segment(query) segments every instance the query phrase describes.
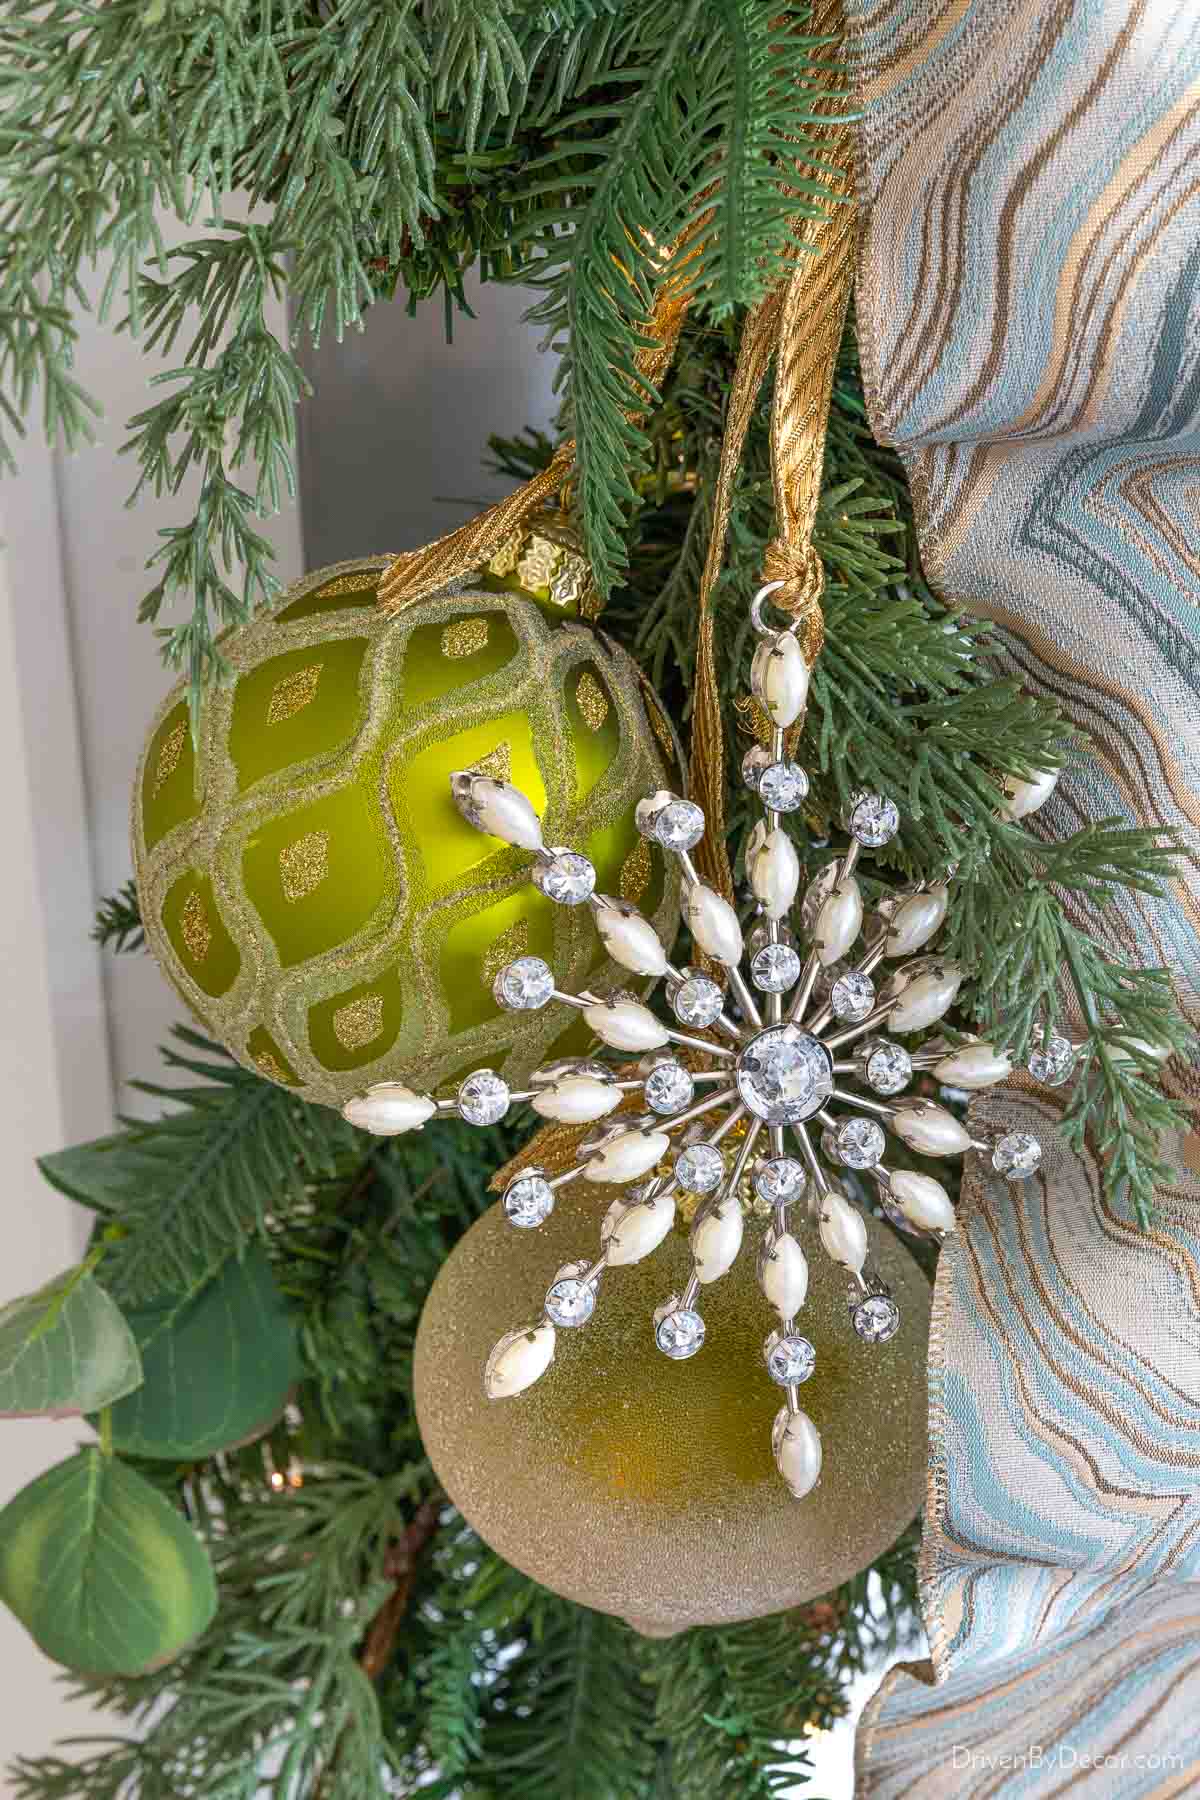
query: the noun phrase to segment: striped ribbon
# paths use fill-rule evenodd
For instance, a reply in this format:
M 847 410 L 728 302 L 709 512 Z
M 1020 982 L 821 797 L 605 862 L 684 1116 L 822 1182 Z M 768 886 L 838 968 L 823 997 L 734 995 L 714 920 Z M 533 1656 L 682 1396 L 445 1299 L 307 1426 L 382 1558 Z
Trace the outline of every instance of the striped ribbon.
M 1127 957 L 1171 968 L 1181 1003 L 1200 1021 L 1200 41 L 1195 5 L 1164 0 L 846 0 L 857 101 L 861 238 L 857 308 L 872 427 L 906 462 L 927 575 L 944 595 L 998 621 L 1003 661 L 1090 733 L 1093 756 L 1064 776 L 1038 828 L 1062 836 L 1101 816 L 1176 831 L 1187 852 L 1180 877 L 1165 896 L 1121 895 L 1085 923 Z M 1096 1160 L 1053 1146 L 1040 1179 L 1021 1188 L 968 1180 L 957 1235 L 938 1267 L 930 1364 L 931 1471 L 921 1575 L 931 1663 L 888 1679 L 859 1729 L 861 1800 L 1081 1793 L 1117 1799 L 1200 1792 L 1200 1130 L 1179 1143 L 1180 1181 L 1161 1195 L 1149 1234 L 1104 1195 Z M 979 1103 L 1011 1128 L 1044 1118 L 1050 1100 L 1008 1095 Z M 1164 1081 L 1200 1118 L 1200 1069 L 1175 1059 Z

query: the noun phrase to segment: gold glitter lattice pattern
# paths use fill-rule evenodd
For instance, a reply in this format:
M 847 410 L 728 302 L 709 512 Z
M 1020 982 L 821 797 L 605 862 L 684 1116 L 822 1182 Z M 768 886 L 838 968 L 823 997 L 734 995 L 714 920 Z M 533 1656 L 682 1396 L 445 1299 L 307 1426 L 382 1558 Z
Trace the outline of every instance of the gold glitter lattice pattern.
M 185 739 L 187 727 L 185 721 L 180 721 L 163 740 L 156 763 L 153 793 L 156 797 L 162 787 L 174 772 L 178 765 Z
M 501 782 L 508 782 L 511 778 L 511 746 L 506 740 L 478 761 L 474 766 L 475 772 Z
M 444 628 L 441 638 L 441 648 L 444 656 L 455 659 L 468 657 L 477 653 L 487 645 L 489 634 L 489 621 L 484 617 L 474 617 L 451 622 Z
M 345 574 L 319 587 L 320 599 L 328 599 L 358 593 L 370 596 L 374 592 L 378 579 L 378 571 Z
M 316 661 L 278 682 L 272 692 L 268 707 L 267 720 L 270 725 L 279 723 L 293 716 L 311 703 L 316 696 L 323 664 Z
M 188 897 L 182 909 L 180 927 L 189 955 L 196 964 L 202 963 L 207 955 L 212 941 L 212 932 L 204 902 L 198 892 L 193 891 Z
M 609 703 L 600 685 L 590 671 L 585 669 L 580 676 L 576 689 L 576 701 L 587 725 L 593 732 L 601 730 L 610 711 Z
M 285 898 L 291 902 L 299 901 L 314 891 L 328 876 L 329 831 L 320 830 L 307 833 L 292 844 L 281 849 L 279 856 L 281 882 Z
M 333 1030 L 338 1042 L 348 1051 L 358 1050 L 378 1036 L 383 1027 L 384 1005 L 382 996 L 370 992 L 336 1011 L 333 1020 Z
M 194 761 L 180 688 L 166 699 L 149 730 L 138 790 L 135 851 L 152 944 L 186 999 L 248 1066 L 264 1046 L 307 1100 L 339 1106 L 361 1087 L 363 1062 L 378 1056 L 372 1077 L 435 1085 L 477 1060 L 523 1086 L 527 1072 L 556 1052 L 565 1021 L 547 1014 L 501 1015 L 478 972 L 489 945 L 521 916 L 530 917 L 530 945 L 553 951 L 564 978 L 608 991 L 620 978 L 612 966 L 597 967 L 592 938 L 564 914 L 546 922 L 547 903 L 523 882 L 517 857 L 496 855 L 450 820 L 449 770 L 481 764 L 492 779 L 545 777 L 545 807 L 564 839 L 603 844 L 606 883 L 615 894 L 623 861 L 637 842 L 631 808 L 668 778 L 641 701 L 636 669 L 623 654 L 556 616 L 520 592 L 478 588 L 435 597 L 394 616 L 367 604 L 379 572 L 377 559 L 368 567 L 317 571 L 222 644 L 242 703 L 208 709 Z M 383 996 L 382 1024 L 366 1046 L 349 1053 L 333 1031 L 334 1012 L 373 989 Z M 306 895 L 305 856 L 291 870 L 287 895 L 279 853 L 316 830 L 328 831 L 327 878 Z M 275 687 L 314 664 L 322 664 L 316 695 L 302 711 L 274 725 L 266 717 Z M 476 657 L 449 661 L 440 648 L 446 627 L 484 617 L 489 643 Z M 575 687 L 590 664 L 612 708 L 601 732 L 593 736 L 575 701 Z M 675 928 L 678 883 L 656 855 L 652 877 L 653 911 L 665 937 Z M 200 964 L 182 934 L 181 908 L 194 888 L 206 909 L 212 942 Z M 162 747 L 177 724 L 184 723 L 177 768 L 147 819 Z M 337 586 L 363 610 L 334 617 L 300 607 Z M 242 782 L 235 757 L 248 748 L 271 769 L 271 779 Z M 245 1046 L 267 1018 L 279 1044 Z M 384 969 L 401 973 L 405 1006 L 391 982 L 373 976 Z M 442 755 L 438 746 L 462 735 L 462 749 Z M 170 828 L 146 838 L 162 816 Z
M 525 954 L 528 948 L 529 935 L 528 920 L 520 919 L 497 938 L 485 953 L 481 973 L 485 985 L 491 986 L 501 968 L 511 961 Z
M 646 840 L 642 837 L 622 865 L 619 885 L 621 898 L 632 904 L 636 904 L 647 890 L 653 873 L 653 867 L 650 849 Z

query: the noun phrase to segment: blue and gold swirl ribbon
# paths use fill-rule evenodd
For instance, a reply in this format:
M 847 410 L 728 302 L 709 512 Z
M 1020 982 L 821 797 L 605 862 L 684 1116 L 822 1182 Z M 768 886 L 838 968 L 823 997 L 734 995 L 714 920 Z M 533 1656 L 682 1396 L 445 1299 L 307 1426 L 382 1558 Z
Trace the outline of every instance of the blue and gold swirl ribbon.
M 846 0 L 857 104 L 860 253 L 857 312 L 873 430 L 900 452 L 910 476 L 926 573 L 942 593 L 997 621 L 1004 662 L 1088 731 L 1094 754 L 1064 776 L 1038 827 L 1059 836 L 1104 816 L 1176 832 L 1185 850 L 1178 877 L 1164 896 L 1121 894 L 1086 924 L 1128 958 L 1171 969 L 1181 1005 L 1200 1021 L 1200 39 L 1195 5 L 1162 0 Z M 866 1800 L 1077 1793 L 1116 1797 L 1200 1793 L 1200 1130 L 1179 1143 L 1179 1184 L 1159 1194 L 1154 1228 L 1145 1234 L 1104 1194 L 1096 1161 L 1055 1146 L 1034 1184 L 967 1183 L 959 1235 L 938 1270 L 931 1358 L 931 1476 L 921 1573 L 931 1664 L 890 1678 L 859 1730 L 859 1794 Z M 1163 1081 L 1200 1121 L 1200 1071 L 1175 1058 Z M 1046 1100 L 1010 1095 L 979 1103 L 1013 1126 L 1046 1109 Z

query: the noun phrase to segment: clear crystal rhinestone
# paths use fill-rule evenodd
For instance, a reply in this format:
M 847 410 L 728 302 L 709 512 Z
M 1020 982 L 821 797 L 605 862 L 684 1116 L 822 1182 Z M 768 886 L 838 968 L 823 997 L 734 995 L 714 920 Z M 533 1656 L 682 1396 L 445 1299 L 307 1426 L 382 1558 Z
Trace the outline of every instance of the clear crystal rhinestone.
M 795 937 L 789 926 L 781 920 L 774 923 L 774 932 L 767 923 L 760 920 L 751 930 L 746 939 L 747 948 L 751 956 L 769 944 L 776 943 L 795 948 Z
M 704 976 L 690 976 L 675 988 L 670 997 L 672 1009 L 680 1021 L 693 1027 L 708 1027 L 718 1018 L 723 1008 L 724 998 L 722 990 L 716 982 Z
M 473 1125 L 488 1126 L 504 1118 L 510 1105 L 510 1091 L 506 1082 L 492 1071 L 485 1069 L 474 1072 L 462 1083 L 457 1094 L 457 1107 L 462 1118 Z
M 532 879 L 541 892 L 557 903 L 565 905 L 577 905 L 587 901 L 595 889 L 596 872 L 590 861 L 581 854 L 565 849 L 557 849 L 550 853 L 550 861 L 543 863 L 535 863 L 532 870 Z
M 706 1330 L 702 1316 L 694 1310 L 678 1307 L 661 1317 L 655 1328 L 656 1343 L 661 1351 L 673 1360 L 683 1360 L 697 1353 L 703 1344 Z
M 843 1165 L 857 1169 L 873 1168 L 882 1160 L 886 1146 L 886 1137 L 883 1129 L 875 1120 L 856 1116 L 846 1120 L 837 1126 L 834 1136 L 838 1159 Z
M 896 1304 L 889 1296 L 877 1294 L 865 1297 L 853 1305 L 850 1310 L 852 1326 L 859 1337 L 870 1343 L 881 1343 L 890 1340 L 897 1332 L 900 1322 L 900 1312 Z
M 805 1382 L 812 1374 L 816 1359 L 815 1350 L 810 1340 L 796 1332 L 780 1335 L 772 1334 L 765 1346 L 766 1366 L 771 1379 L 783 1387 Z
M 550 1287 L 545 1298 L 545 1312 L 555 1325 L 570 1328 L 584 1325 L 591 1318 L 596 1302 L 596 1288 L 594 1284 L 571 1277 L 557 1279 Z
M 907 1050 L 890 1040 L 878 1039 L 863 1047 L 861 1058 L 864 1077 L 875 1092 L 885 1095 L 897 1094 L 907 1085 L 912 1073 L 912 1060 Z
M 832 1059 L 820 1041 L 789 1023 L 760 1032 L 741 1053 L 736 1064 L 736 1080 L 741 1097 L 753 1113 L 770 1124 L 797 1123 L 819 1111 L 833 1088 Z
M 509 1010 L 535 1010 L 544 1005 L 551 997 L 555 985 L 553 973 L 548 964 L 537 956 L 526 956 L 517 959 L 501 968 L 494 981 L 493 990 L 497 1003 Z
M 674 1061 L 664 1061 L 656 1066 L 646 1077 L 644 1091 L 646 1103 L 656 1114 L 669 1115 L 683 1111 L 692 1101 L 695 1091 L 692 1076 L 686 1068 Z
M 762 745 L 754 745 L 744 755 L 741 766 L 741 773 L 744 784 L 753 792 L 757 792 L 763 771 L 772 764 L 769 752 Z
M 997 1171 L 1011 1179 L 1024 1179 L 1037 1171 L 1042 1161 L 1042 1150 L 1039 1140 L 1031 1134 L 1023 1132 L 1011 1132 L 1001 1136 L 994 1145 L 992 1153 L 992 1164 Z
M 845 818 L 846 828 L 859 843 L 867 847 L 879 847 L 890 841 L 898 831 L 900 822 L 898 809 L 893 802 L 878 794 L 862 791 L 853 796 Z
M 757 792 L 763 804 L 771 810 L 782 813 L 794 812 L 801 806 L 809 791 L 808 777 L 800 765 L 789 761 L 773 762 L 763 769 L 759 778 Z
M 761 1162 L 754 1173 L 754 1186 L 759 1197 L 772 1205 L 789 1205 L 802 1196 L 807 1186 L 807 1173 L 802 1163 L 792 1157 L 782 1156 Z
M 554 1190 L 544 1176 L 536 1172 L 527 1172 L 516 1177 L 508 1184 L 503 1197 L 503 1205 L 510 1223 L 519 1228 L 534 1228 L 543 1223 L 553 1210 L 555 1202 Z
M 1040 1045 L 1030 1053 L 1027 1066 L 1035 1081 L 1048 1086 L 1059 1086 L 1064 1084 L 1071 1074 L 1074 1060 L 1074 1047 L 1069 1039 L 1053 1034 L 1044 1045 Z
M 875 1002 L 875 985 L 867 975 L 852 971 L 840 976 L 833 984 L 830 995 L 830 1006 L 835 1016 L 840 1020 L 851 1022 L 860 1022 L 870 1014 Z
M 703 836 L 705 827 L 705 816 L 701 808 L 693 802 L 682 799 L 673 799 L 653 819 L 652 834 L 656 841 L 666 849 L 676 852 L 686 852 L 693 848 Z
M 760 991 L 770 993 L 783 993 L 792 988 L 798 980 L 801 968 L 801 958 L 791 946 L 783 944 L 767 944 L 756 952 L 752 960 L 750 969 L 752 982 Z
M 676 1178 L 686 1191 L 696 1194 L 707 1194 L 715 1191 L 723 1182 L 725 1175 L 725 1163 L 720 1151 L 715 1147 L 701 1143 L 686 1147 L 680 1153 L 674 1165 Z

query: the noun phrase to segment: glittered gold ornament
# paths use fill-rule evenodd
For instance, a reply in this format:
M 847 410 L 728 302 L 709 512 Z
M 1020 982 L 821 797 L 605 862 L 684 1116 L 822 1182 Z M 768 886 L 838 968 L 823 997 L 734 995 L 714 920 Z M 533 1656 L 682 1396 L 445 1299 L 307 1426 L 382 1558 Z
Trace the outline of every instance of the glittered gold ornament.
M 150 731 L 133 794 L 133 850 L 148 943 L 189 1006 L 238 1059 L 311 1100 L 337 1106 L 375 1083 L 417 1081 L 424 1091 L 444 1090 L 484 1064 L 518 1084 L 537 1063 L 583 1048 L 589 1037 L 579 1021 L 544 1012 L 502 1010 L 491 988 L 497 968 L 526 953 L 547 957 L 566 979 L 602 994 L 630 979 L 608 960 L 583 911 L 559 906 L 527 883 L 527 856 L 476 833 L 453 804 L 450 774 L 467 769 L 517 784 L 537 801 L 550 841 L 584 849 L 604 890 L 637 901 L 670 941 L 678 916 L 676 871 L 635 829 L 635 804 L 666 777 L 674 755 L 670 731 L 629 658 L 587 622 L 596 606 L 588 569 L 560 528 L 542 519 L 519 527 L 479 573 L 392 613 L 375 605 L 386 557 L 353 561 L 304 577 L 266 614 L 221 641 L 234 681 L 208 696 L 194 752 L 182 683 L 163 704 Z
M 885 1226 L 866 1218 L 872 1260 L 900 1305 L 901 1325 L 890 1343 L 867 1345 L 848 1326 L 845 1275 L 808 1242 L 812 1272 L 803 1318 L 817 1361 L 802 1390 L 804 1408 L 832 1447 L 815 1488 L 798 1501 L 779 1478 L 770 1441 L 781 1392 L 764 1371 L 762 1345 L 773 1315 L 755 1279 L 755 1255 L 743 1253 L 726 1277 L 706 1290 L 704 1347 L 687 1362 L 672 1362 L 655 1349 L 652 1316 L 666 1293 L 684 1286 L 693 1261 L 682 1221 L 652 1257 L 616 1271 L 584 1331 L 558 1330 L 554 1375 L 507 1399 L 488 1401 L 479 1380 L 495 1340 L 517 1318 L 537 1319 L 554 1273 L 596 1237 L 613 1188 L 580 1182 L 567 1186 L 534 1239 L 512 1229 L 498 1204 L 467 1232 L 442 1268 L 427 1300 L 416 1345 L 415 1396 L 419 1425 L 433 1466 L 451 1499 L 485 1540 L 518 1568 L 569 1599 L 621 1616 L 650 1634 L 760 1616 L 818 1596 L 872 1563 L 912 1518 L 923 1501 L 929 1284 L 910 1255 Z M 763 1233 L 766 1223 L 750 1215 L 746 1235 Z

